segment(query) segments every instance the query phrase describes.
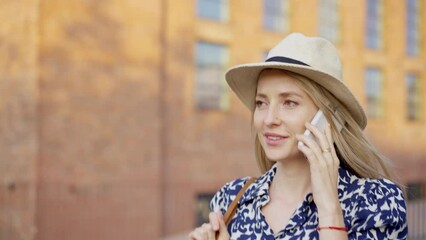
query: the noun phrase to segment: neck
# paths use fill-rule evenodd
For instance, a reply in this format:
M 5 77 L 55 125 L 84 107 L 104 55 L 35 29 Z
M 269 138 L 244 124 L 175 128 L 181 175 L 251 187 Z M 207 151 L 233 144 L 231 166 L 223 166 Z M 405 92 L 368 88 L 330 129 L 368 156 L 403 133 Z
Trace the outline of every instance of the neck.
M 306 196 L 311 190 L 311 186 L 310 167 L 308 161 L 305 159 L 298 159 L 296 160 L 277 162 L 276 167 L 277 165 L 276 173 L 272 182 L 270 189 L 270 193 L 276 198 L 291 202 L 298 202 Z

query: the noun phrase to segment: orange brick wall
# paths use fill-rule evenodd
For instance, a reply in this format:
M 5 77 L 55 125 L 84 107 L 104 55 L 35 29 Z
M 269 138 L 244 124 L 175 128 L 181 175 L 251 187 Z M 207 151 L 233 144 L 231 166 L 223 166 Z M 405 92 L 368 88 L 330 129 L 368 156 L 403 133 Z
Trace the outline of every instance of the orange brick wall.
M 0 149 L 0 240 L 34 239 L 38 240 L 157 239 L 187 231 L 195 227 L 196 196 L 200 193 L 214 192 L 227 181 L 239 177 L 259 174 L 254 159 L 250 129 L 250 114 L 231 92 L 229 109 L 222 111 L 202 111 L 195 108 L 194 98 L 195 78 L 195 44 L 200 40 L 227 45 L 229 54 L 229 65 L 262 60 L 263 53 L 280 41 L 287 33 L 275 33 L 262 29 L 262 0 L 231 0 L 229 21 L 223 23 L 196 17 L 196 0 L 173 1 L 95 0 L 26 0 L 0 1 L 0 51 Z M 386 1 L 385 46 L 384 51 L 367 51 L 364 46 L 364 1 L 341 1 L 341 40 L 337 43 L 344 65 L 344 79 L 364 105 L 364 68 L 371 65 L 381 67 L 385 75 L 385 112 L 383 120 L 369 120 L 367 133 L 378 147 L 391 158 L 403 182 L 426 180 L 422 172 L 426 167 L 426 132 L 423 119 L 413 123 L 405 120 L 404 73 L 409 70 L 417 71 L 426 80 L 426 46 L 423 40 L 422 56 L 415 58 L 406 58 L 404 49 L 405 19 L 403 1 L 391 0 Z M 290 31 L 299 31 L 309 35 L 317 34 L 317 0 L 295 1 L 290 2 Z M 426 37 L 426 25 L 422 25 L 422 36 Z M 422 84 L 421 93 L 426 94 L 426 84 Z M 426 103 L 421 108 L 426 113 Z
M 32 239 L 35 233 L 35 202 L 36 192 L 35 177 L 36 161 L 38 152 L 37 129 L 38 116 L 37 109 L 38 90 L 37 85 L 38 74 L 37 59 L 38 52 L 37 48 L 38 42 L 37 34 L 38 18 L 38 1 L 26 0 L 19 0 L 15 1 L 0 1 L 0 8 L 0 94 L 0 239 Z
M 38 171 L 39 178 L 36 219 L 38 230 L 36 240 L 78 239 L 158 239 L 161 229 L 161 216 L 160 135 L 161 121 L 159 112 L 160 60 L 160 6 L 158 1 L 133 1 L 129 0 L 91 1 L 80 0 L 72 1 L 42 0 L 40 6 L 40 155 Z

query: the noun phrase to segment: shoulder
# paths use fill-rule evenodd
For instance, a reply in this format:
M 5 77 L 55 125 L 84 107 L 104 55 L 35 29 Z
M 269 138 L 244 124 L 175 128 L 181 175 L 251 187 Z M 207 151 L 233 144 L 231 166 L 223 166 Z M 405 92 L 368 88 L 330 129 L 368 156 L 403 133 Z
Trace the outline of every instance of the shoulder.
M 231 203 L 235 198 L 238 193 L 243 187 L 246 182 L 251 178 L 249 177 L 245 177 L 243 178 L 239 178 L 232 181 L 226 183 L 225 185 L 221 187 L 219 191 L 215 194 L 210 203 L 210 209 L 215 212 L 221 210 L 223 214 L 224 213 L 225 213 Z
M 406 216 L 406 205 L 402 191 L 398 185 L 387 179 L 379 179 L 359 178 L 353 175 L 338 185 L 343 197 L 341 200 L 344 210 L 349 218 L 347 224 L 351 226 L 350 232 L 358 234 L 366 233 L 378 236 L 385 233 L 387 237 L 395 235 L 396 239 L 403 239 L 402 236 L 406 235 L 407 231 Z
M 386 179 L 363 179 L 359 181 L 362 182 L 366 182 L 362 185 L 364 185 L 363 192 L 365 194 L 361 195 L 364 196 L 368 195 L 371 196 L 375 196 L 374 200 L 375 199 L 380 202 L 381 200 L 385 200 L 386 197 L 391 197 L 398 201 L 405 202 L 404 199 L 402 190 L 395 183 L 390 180 Z
M 221 210 L 224 214 L 229 206 L 246 183 L 251 177 L 245 177 L 236 179 L 225 184 L 214 196 L 210 203 L 210 209 L 215 212 Z M 276 172 L 276 165 L 274 165 L 266 172 L 257 178 L 255 178 L 255 181 L 248 186 L 239 203 L 249 202 L 256 197 L 265 193 L 269 187 Z
M 392 205 L 388 207 L 398 206 L 398 209 L 405 209 L 405 202 L 403 193 L 399 186 L 393 182 L 387 179 L 379 179 L 361 178 L 356 176 L 345 170 L 339 170 L 340 179 L 339 180 L 339 194 L 341 202 L 345 204 L 350 204 L 354 208 L 356 204 L 359 210 L 366 208 L 372 211 L 379 211 L 381 208 L 386 209 L 386 203 L 392 200 Z M 375 205 L 378 208 L 374 208 Z
M 369 179 L 362 179 L 361 182 L 363 186 L 358 198 L 358 216 L 366 218 L 370 215 L 374 214 L 377 218 L 381 220 L 382 224 L 389 224 L 398 222 L 406 219 L 406 206 L 402 190 L 394 183 L 387 179 L 379 179 L 375 180 Z

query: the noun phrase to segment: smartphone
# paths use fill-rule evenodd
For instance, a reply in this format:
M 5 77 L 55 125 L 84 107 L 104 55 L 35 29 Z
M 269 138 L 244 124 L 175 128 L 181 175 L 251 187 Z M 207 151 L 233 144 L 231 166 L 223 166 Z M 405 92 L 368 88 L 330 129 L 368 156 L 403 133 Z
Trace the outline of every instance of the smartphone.
M 325 132 L 326 126 L 327 128 L 328 123 L 322 111 L 320 110 L 319 110 L 314 117 L 311 122 L 311 124 L 316 126 L 320 131 Z M 316 140 L 316 137 L 312 134 L 310 130 L 306 129 L 304 133 L 304 135 L 313 139 Z M 298 144 L 299 146 L 303 146 L 304 144 L 303 142 L 299 141 Z

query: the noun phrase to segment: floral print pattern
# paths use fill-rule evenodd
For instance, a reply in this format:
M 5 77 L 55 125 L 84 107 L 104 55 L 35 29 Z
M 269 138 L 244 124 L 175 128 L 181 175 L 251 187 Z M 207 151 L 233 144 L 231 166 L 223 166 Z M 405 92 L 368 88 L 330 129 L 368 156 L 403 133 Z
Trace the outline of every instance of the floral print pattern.
M 385 179 L 372 179 L 360 178 L 340 166 L 338 187 L 339 199 L 343 212 L 345 224 L 348 230 L 348 239 L 407 239 L 406 206 L 402 192 L 398 186 L 389 180 Z M 272 168 L 251 184 L 240 200 L 236 213 L 228 226 L 228 231 L 232 239 L 279 239 L 283 240 L 308 239 L 319 239 L 318 226 L 318 212 L 311 192 L 307 195 L 299 207 L 293 214 L 286 226 L 283 226 L 281 231 L 274 233 L 266 221 L 260 209 L 270 201 L 269 192 L 269 187 L 276 172 L 276 164 Z M 224 185 L 215 195 L 210 204 L 211 211 L 220 211 L 224 214 L 237 194 L 249 177 L 234 180 Z

